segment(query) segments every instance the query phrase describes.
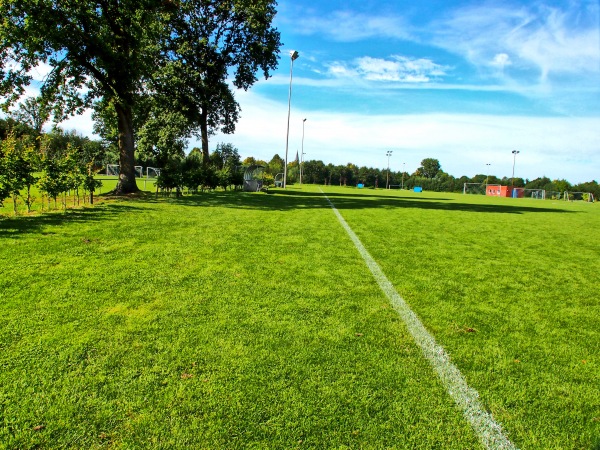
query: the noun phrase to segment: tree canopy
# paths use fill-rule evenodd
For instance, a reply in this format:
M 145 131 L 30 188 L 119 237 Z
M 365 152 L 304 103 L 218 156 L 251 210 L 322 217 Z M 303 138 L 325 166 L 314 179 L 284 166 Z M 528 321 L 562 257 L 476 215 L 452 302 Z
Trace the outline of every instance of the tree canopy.
M 124 193 L 136 191 L 134 164 L 135 132 L 148 123 L 147 137 L 175 141 L 199 128 L 203 143 L 203 150 L 208 157 L 208 134 L 217 127 L 231 133 L 238 118 L 239 108 L 227 83 L 228 72 L 232 69 L 234 86 L 247 90 L 256 80 L 256 72 L 261 69 L 266 77 L 276 66 L 280 43 L 279 34 L 271 25 L 275 12 L 275 2 L 270 0 L 245 1 L 240 0 L 103 0 L 84 2 L 77 0 L 7 0 L 0 3 L 0 14 L 4 19 L 0 27 L 0 95 L 5 98 L 5 110 L 23 94 L 27 85 L 32 81 L 31 70 L 42 63 L 51 67 L 41 89 L 45 101 L 54 103 L 55 119 L 60 120 L 102 100 L 100 110 L 116 116 L 120 162 L 120 179 L 116 192 Z M 160 133 L 160 125 L 173 114 L 179 114 L 178 127 L 165 135 Z M 140 108 L 143 98 L 155 101 Z M 134 111 L 141 119 L 139 124 L 134 124 Z
M 441 171 L 441 166 L 438 160 L 433 158 L 426 158 L 421 161 L 421 166 L 418 170 L 419 174 L 427 178 L 433 178 Z

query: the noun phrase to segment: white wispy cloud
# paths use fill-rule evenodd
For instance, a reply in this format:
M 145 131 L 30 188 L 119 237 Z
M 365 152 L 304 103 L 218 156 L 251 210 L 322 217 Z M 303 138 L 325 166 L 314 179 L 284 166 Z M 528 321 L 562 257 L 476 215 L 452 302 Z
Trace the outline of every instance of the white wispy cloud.
M 536 4 L 526 7 L 478 5 L 455 10 L 449 18 L 437 19 L 429 28 L 431 36 L 423 36 L 437 46 L 454 53 L 458 53 L 473 64 L 479 67 L 492 66 L 497 67 L 507 61 L 511 61 L 514 68 L 519 70 L 534 69 L 542 82 L 548 81 L 548 76 L 570 74 L 597 75 L 599 71 L 600 56 L 598 19 L 598 6 L 595 7 L 595 20 L 583 19 L 579 5 L 576 1 L 571 8 L 565 9 Z
M 421 45 L 432 45 L 460 56 L 481 70 L 490 69 L 490 75 L 498 75 L 498 69 L 511 68 L 512 76 L 522 75 L 525 70 L 535 71 L 534 81 L 545 82 L 554 75 L 597 76 L 600 71 L 600 31 L 598 21 L 600 5 L 595 1 L 576 0 L 561 7 L 535 2 L 524 6 L 504 5 L 488 2 L 451 9 L 444 15 L 420 26 L 411 23 L 410 18 L 399 15 L 369 15 L 347 11 L 338 11 L 325 16 L 307 14 L 298 20 L 298 26 L 293 29 L 300 34 L 325 36 L 337 41 L 352 41 L 393 38 L 397 40 L 415 42 Z
M 410 26 L 406 20 L 400 16 L 389 16 L 358 14 L 353 11 L 337 11 L 326 17 L 314 14 L 304 14 L 299 18 L 294 19 L 295 29 L 301 34 L 310 35 L 317 34 L 327 36 L 337 41 L 348 42 L 357 41 L 373 37 L 390 37 L 400 39 L 407 39 L 411 36 Z
M 375 58 L 367 56 L 357 58 L 349 63 L 341 62 L 334 62 L 329 65 L 329 74 L 335 77 L 358 77 L 366 80 L 375 81 L 400 82 L 407 83 L 425 83 L 445 75 L 448 67 L 434 63 L 432 60 L 423 58 L 415 59 L 400 55 L 393 55 L 389 59 Z

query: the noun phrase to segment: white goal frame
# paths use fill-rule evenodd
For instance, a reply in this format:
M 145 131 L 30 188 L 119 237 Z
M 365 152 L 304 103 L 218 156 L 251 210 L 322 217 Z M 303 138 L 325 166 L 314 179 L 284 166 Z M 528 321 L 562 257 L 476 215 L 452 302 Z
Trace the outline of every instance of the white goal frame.
M 156 178 L 159 176 L 160 176 L 161 169 L 160 168 L 152 167 L 147 167 L 146 170 L 146 178 Z
M 545 200 L 546 198 L 546 191 L 543 189 L 524 189 L 524 197 L 528 198 Z
M 496 184 L 476 183 L 464 183 L 463 188 L 463 194 L 484 195 L 488 195 L 488 187 L 498 187 L 498 193 L 494 195 L 500 195 L 500 189 L 501 185 Z
M 595 199 L 593 193 L 589 192 L 576 191 L 565 191 L 563 198 L 566 201 L 582 201 L 594 203 Z
M 109 176 L 119 176 L 120 172 L 120 165 L 118 164 L 107 164 L 106 169 L 106 175 Z

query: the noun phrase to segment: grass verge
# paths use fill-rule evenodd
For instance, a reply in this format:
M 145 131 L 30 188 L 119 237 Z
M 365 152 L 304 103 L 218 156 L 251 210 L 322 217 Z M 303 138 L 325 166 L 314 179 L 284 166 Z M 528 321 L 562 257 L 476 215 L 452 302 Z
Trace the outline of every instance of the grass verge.
M 0 441 L 5 448 L 60 447 L 99 448 L 478 448 L 477 440 L 383 296 L 320 193 L 313 187 L 268 194 L 220 192 L 179 199 L 113 200 L 94 208 L 0 220 L 0 256 L 4 262 L 0 280 Z M 450 355 L 516 445 L 522 448 L 594 448 L 600 436 L 599 303 L 597 297 L 598 245 L 587 238 L 596 234 L 599 222 L 596 205 L 431 194 L 327 188 L 326 192 L 399 291 Z

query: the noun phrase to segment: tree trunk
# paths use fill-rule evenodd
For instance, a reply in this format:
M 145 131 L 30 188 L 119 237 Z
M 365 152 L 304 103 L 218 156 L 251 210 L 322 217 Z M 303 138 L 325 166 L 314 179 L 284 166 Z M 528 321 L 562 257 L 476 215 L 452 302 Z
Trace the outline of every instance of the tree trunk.
M 203 104 L 202 109 L 200 116 L 201 139 L 202 149 L 202 154 L 203 156 L 202 161 L 204 167 L 208 166 L 209 162 L 209 145 L 208 136 L 207 109 Z
M 119 130 L 118 142 L 120 157 L 120 166 L 119 181 L 114 191 L 117 194 L 125 194 L 139 192 L 137 185 L 135 175 L 135 154 L 134 137 L 132 113 L 132 109 L 130 105 L 115 103 L 115 107 L 118 118 L 118 132 Z

